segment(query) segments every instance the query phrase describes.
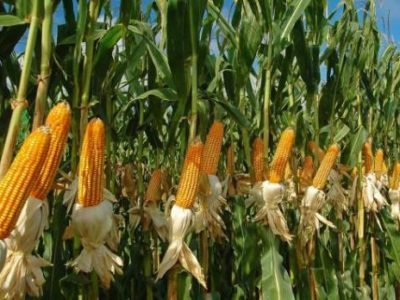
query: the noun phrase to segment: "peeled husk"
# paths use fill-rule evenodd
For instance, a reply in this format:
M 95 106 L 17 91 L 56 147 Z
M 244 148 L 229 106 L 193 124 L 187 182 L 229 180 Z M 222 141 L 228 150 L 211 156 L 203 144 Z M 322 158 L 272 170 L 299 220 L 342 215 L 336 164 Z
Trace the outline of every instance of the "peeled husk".
M 251 191 L 249 199 L 246 204 L 247 205 L 255 204 L 258 209 L 253 221 L 259 221 L 268 225 L 273 233 L 280 236 L 283 241 L 291 241 L 292 237 L 289 231 L 286 220 L 284 217 L 280 206 L 285 196 L 285 186 L 280 183 L 272 183 L 267 180 L 260 183 L 256 184 Z
M 223 210 L 227 205 L 226 199 L 221 195 L 223 194 L 222 185 L 217 176 L 213 175 L 204 175 L 202 178 L 199 189 L 199 205 L 197 206 L 197 210 L 195 214 L 194 227 L 197 233 L 207 229 L 211 236 L 214 240 L 228 239 L 224 232 L 226 227 L 221 216 Z
M 45 281 L 41 268 L 51 266 L 51 263 L 38 256 L 31 254 L 35 248 L 37 243 L 40 238 L 47 223 L 48 215 L 48 202 L 29 197 L 26 202 L 21 212 L 15 227 L 8 238 L 4 240 L 7 246 L 7 254 L 4 266 L 0 275 L 0 299 L 24 299 L 26 294 L 39 298 L 42 294 L 42 287 Z
M 389 198 L 391 202 L 391 215 L 393 219 L 394 220 L 400 223 L 400 189 L 390 189 L 389 192 Z
M 144 218 L 151 220 L 151 225 L 156 231 L 162 241 L 165 241 L 168 237 L 168 224 L 164 214 L 160 209 L 157 203 L 153 201 L 146 201 L 143 206 L 143 210 Z M 135 229 L 138 225 L 141 219 L 141 211 L 140 207 L 134 207 L 129 210 L 130 216 L 130 221 L 131 229 Z
M 112 205 L 110 201 L 104 200 L 101 203 L 95 206 L 84 207 L 76 202 L 74 206 L 71 218 L 71 228 L 80 236 L 83 249 L 79 256 L 70 263 L 76 272 L 81 272 L 89 273 L 94 270 L 99 277 L 102 284 L 105 288 L 109 288 L 111 280 L 113 280 L 113 274 L 117 273 L 122 275 L 122 269 L 123 263 L 122 259 L 107 248 L 106 241 L 109 237 L 114 224 Z
M 329 201 L 330 201 L 335 209 L 335 210 L 338 215 L 342 214 L 343 211 L 347 211 L 349 207 L 349 201 L 348 192 L 341 186 L 342 176 L 337 171 L 333 170 L 331 170 L 328 177 L 328 191 L 326 196 L 328 200 Z
M 159 268 L 156 280 L 158 280 L 164 276 L 166 272 L 172 268 L 178 261 L 181 263 L 182 267 L 192 274 L 204 288 L 206 288 L 206 284 L 203 272 L 198 260 L 184 241 L 185 236 L 191 227 L 193 222 L 193 213 L 191 209 L 184 208 L 174 205 L 171 209 L 169 237 L 169 245 L 160 265 Z
M 366 210 L 375 212 L 379 211 L 382 207 L 388 204 L 386 200 L 382 195 L 380 191 L 376 177 L 374 173 L 370 173 L 365 176 L 364 176 L 362 184 L 362 193 Z
M 7 252 L 7 246 L 4 240 L 0 240 L 0 272 L 1 272 L 4 266 L 6 258 Z
M 309 186 L 306 191 L 301 203 L 300 209 L 301 213 L 300 222 L 298 229 L 298 236 L 299 234 L 301 244 L 304 245 L 309 241 L 320 228 L 320 221 L 330 227 L 335 228 L 334 224 L 318 213 L 325 204 L 325 195 L 323 191 L 316 188 L 312 186 Z

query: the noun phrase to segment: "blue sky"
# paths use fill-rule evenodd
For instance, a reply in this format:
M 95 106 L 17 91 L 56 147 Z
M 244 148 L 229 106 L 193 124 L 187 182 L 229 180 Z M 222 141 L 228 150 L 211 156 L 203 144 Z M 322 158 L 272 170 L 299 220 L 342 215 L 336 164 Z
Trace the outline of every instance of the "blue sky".
M 379 28 L 383 35 L 383 43 L 393 42 L 397 44 L 400 49 L 400 0 L 376 0 L 376 4 L 378 23 Z M 55 14 L 54 25 L 54 34 L 56 31 L 56 26 L 64 23 L 64 16 L 61 3 L 60 3 Z M 328 6 L 329 12 L 333 11 L 342 2 L 339 0 L 328 0 Z M 114 15 L 118 15 L 119 11 L 119 5 L 120 1 L 116 0 L 111 0 L 111 8 Z M 25 46 L 27 34 L 26 33 L 17 46 L 17 52 L 22 52 Z M 364 6 L 365 0 L 355 0 L 356 5 L 360 8 L 360 12 L 362 12 L 362 7 Z M 225 12 L 228 12 L 230 5 L 231 7 L 232 0 L 227 0 L 225 5 L 226 9 Z M 144 9 L 150 2 L 150 0 L 143 0 L 142 4 Z

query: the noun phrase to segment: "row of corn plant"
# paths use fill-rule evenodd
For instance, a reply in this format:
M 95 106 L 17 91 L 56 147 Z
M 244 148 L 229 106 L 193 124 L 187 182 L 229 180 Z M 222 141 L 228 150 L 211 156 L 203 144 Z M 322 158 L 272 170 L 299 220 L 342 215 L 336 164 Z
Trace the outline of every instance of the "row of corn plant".
M 274 0 L 254 1 L 202 0 L 61 0 L 5 0 L 0 6 L 0 298 L 5 299 L 331 299 L 398 299 L 400 295 L 400 187 L 399 134 L 400 54 L 395 43 L 379 30 L 375 1 L 338 0 L 333 9 L 327 0 Z

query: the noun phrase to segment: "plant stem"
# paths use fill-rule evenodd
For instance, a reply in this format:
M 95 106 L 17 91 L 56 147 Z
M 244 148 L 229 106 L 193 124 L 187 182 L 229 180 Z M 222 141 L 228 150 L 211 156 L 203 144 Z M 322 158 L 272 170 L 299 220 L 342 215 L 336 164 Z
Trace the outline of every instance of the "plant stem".
M 379 256 L 378 253 L 379 249 L 377 248 L 376 241 L 373 235 L 370 239 L 371 247 L 371 256 L 372 278 L 372 290 L 373 300 L 378 300 L 379 298 L 379 288 L 378 269 L 378 260 Z M 372 235 L 375 231 L 375 217 L 376 217 L 372 211 L 369 215 L 371 223 L 371 229 Z
M 88 121 L 88 108 L 90 93 L 90 86 L 92 73 L 93 63 L 94 41 L 94 35 L 98 13 L 99 13 L 99 0 L 91 0 L 89 7 L 89 17 L 88 26 L 86 34 L 86 54 L 84 59 L 83 82 L 82 92 L 81 99 L 81 109 L 80 128 L 80 132 L 82 138 Z
M 178 270 L 177 266 L 173 266 L 168 272 L 168 280 L 167 295 L 167 299 L 170 300 L 176 300 L 177 298 L 178 288 L 177 283 L 178 285 L 178 274 L 177 270 Z
M 272 35 L 270 31 L 269 35 L 267 55 L 267 61 L 266 65 L 265 74 L 266 79 L 265 80 L 264 95 L 263 118 L 263 135 L 264 151 L 263 155 L 264 161 L 264 169 L 267 174 L 268 170 L 268 165 L 269 143 L 270 126 L 269 121 L 270 109 L 271 87 L 271 79 L 272 57 Z
M 247 165 L 249 169 L 249 173 L 252 173 L 251 152 L 250 141 L 248 131 L 245 127 L 241 128 L 243 143 L 245 159 Z M 237 88 L 236 90 L 239 96 L 239 109 L 241 113 L 245 114 L 244 99 L 245 96 L 244 91 L 242 88 Z
M 44 113 L 46 104 L 48 88 L 50 76 L 50 60 L 52 49 L 52 45 L 51 30 L 52 26 L 53 4 L 53 0 L 44 0 L 44 18 L 42 24 L 41 51 L 41 69 L 40 76 L 38 80 L 38 85 L 36 97 L 35 102 L 35 109 L 33 122 L 32 129 L 36 128 L 43 124 L 44 118 Z
M 31 68 L 33 52 L 35 47 L 39 22 L 38 13 L 39 15 L 39 4 L 42 3 L 38 0 L 32 0 L 32 12 L 30 21 L 30 25 L 26 48 L 24 56 L 24 60 L 16 99 L 15 100 L 15 107 L 13 110 L 6 138 L 0 163 L 0 179 L 5 175 L 11 163 L 13 156 L 13 151 L 19 130 L 19 125 L 22 114 L 25 109 L 25 103 Z
M 192 53 L 191 62 L 192 66 L 191 73 L 191 107 L 190 126 L 189 141 L 189 145 L 193 141 L 196 135 L 198 114 L 197 113 L 198 89 L 198 65 L 197 67 L 198 62 L 197 43 L 197 33 L 194 15 L 194 9 L 192 0 L 189 3 L 190 30 Z
M 81 45 L 83 41 L 83 33 L 77 35 L 77 39 L 76 37 L 74 52 L 72 70 L 73 68 L 73 94 L 72 105 L 73 109 L 72 128 L 72 137 L 71 160 L 71 170 L 72 176 L 75 176 L 77 170 L 79 149 L 80 135 L 79 127 L 80 119 L 80 65 L 82 53 Z M 86 0 L 79 0 L 78 21 L 79 27 L 83 27 L 86 22 L 86 13 L 87 9 Z
M 90 276 L 91 280 L 91 286 L 90 295 L 90 299 L 96 300 L 94 299 L 99 299 L 99 294 L 98 292 L 99 288 L 98 281 L 98 277 L 95 271 L 92 271 Z
M 358 211 L 357 230 L 358 241 L 359 253 L 359 284 L 362 288 L 365 284 L 365 268 L 366 270 L 365 253 L 366 247 L 364 237 L 364 204 L 361 191 L 362 189 L 362 155 L 360 151 L 358 159 L 358 170 L 357 195 L 357 207 Z M 357 96 L 358 118 L 358 125 L 361 129 L 362 124 L 361 107 L 361 97 L 359 89 L 359 75 L 358 73 L 357 88 Z

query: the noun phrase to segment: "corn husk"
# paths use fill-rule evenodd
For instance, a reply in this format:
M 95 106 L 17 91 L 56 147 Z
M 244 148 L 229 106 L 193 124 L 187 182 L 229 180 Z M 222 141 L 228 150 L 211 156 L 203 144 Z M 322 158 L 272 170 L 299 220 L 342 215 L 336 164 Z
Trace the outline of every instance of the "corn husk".
M 320 222 L 332 228 L 335 228 L 335 225 L 320 214 L 319 213 L 325 203 L 325 194 L 323 191 L 316 188 L 310 185 L 306 190 L 305 194 L 302 200 L 300 208 L 301 213 L 300 222 L 298 229 L 298 234 L 300 238 L 300 241 L 303 246 L 309 241 L 320 228 Z
M 105 288 L 109 288 L 111 280 L 113 280 L 113 274 L 117 273 L 122 275 L 122 267 L 123 263 L 122 259 L 107 248 L 106 241 L 110 234 L 113 228 L 113 213 L 111 201 L 104 200 L 96 206 L 85 207 L 75 202 L 71 218 L 71 226 L 75 233 L 79 235 L 82 243 L 83 249 L 79 256 L 70 263 L 76 272 L 81 272 L 89 273 L 94 270 L 98 275 L 102 284 Z
M 201 267 L 197 259 L 190 249 L 183 240 L 191 227 L 193 222 L 193 213 L 191 209 L 184 208 L 174 205 L 171 210 L 171 215 L 169 221 L 169 245 L 160 265 L 159 268 L 156 280 L 158 280 L 163 277 L 168 270 L 169 270 L 179 261 L 183 268 L 193 275 L 204 288 L 206 288 L 205 278 Z
M 400 222 L 400 189 L 390 189 L 389 192 L 389 198 L 391 202 L 391 215 L 394 221 L 399 222 Z
M 335 170 L 331 170 L 328 177 L 328 191 L 326 196 L 328 201 L 330 201 L 335 210 L 338 215 L 342 214 L 343 211 L 347 211 L 349 207 L 349 201 L 348 192 L 342 187 L 341 183 L 342 179 L 342 175 Z
M 236 195 L 242 195 L 249 194 L 251 190 L 251 176 L 248 174 L 237 174 L 233 176 L 233 183 L 234 181 Z
M 286 180 L 285 183 L 285 194 L 284 198 L 288 200 L 287 201 L 291 203 L 295 203 L 298 198 L 297 192 L 296 189 L 296 184 L 292 177 L 291 179 Z
M 63 203 L 66 207 L 67 205 L 67 212 L 68 214 L 71 210 L 74 204 L 78 188 L 78 178 L 76 177 L 69 185 L 66 190 L 63 197 Z
M 162 241 L 165 241 L 168 237 L 168 223 L 163 213 L 160 209 L 157 203 L 153 201 L 146 201 L 143 206 L 143 210 L 144 218 L 151 220 L 151 225 L 156 231 Z M 140 223 L 142 210 L 138 207 L 134 207 L 129 210 L 130 216 L 130 224 L 131 230 L 134 230 L 138 225 Z
M 51 266 L 51 263 L 38 256 L 31 254 L 35 248 L 37 243 L 40 238 L 47 223 L 48 213 L 48 205 L 46 199 L 44 202 L 29 196 L 22 210 L 15 227 L 8 238 L 4 240 L 8 248 L 5 264 L 0 275 L 0 299 L 24 299 L 26 294 L 39 298 L 42 294 L 42 287 L 45 281 L 41 268 Z
M 7 246 L 4 240 L 0 240 L 0 272 L 1 272 L 4 266 L 6 258 L 7 252 Z
M 272 183 L 267 180 L 260 183 L 256 184 L 251 191 L 249 199 L 246 203 L 246 205 L 250 205 L 255 204 L 258 209 L 253 221 L 259 222 L 258 221 L 268 225 L 273 233 L 280 236 L 283 241 L 291 241 L 292 236 L 289 232 L 287 224 L 280 207 L 285 196 L 285 186 L 281 183 Z
M 371 211 L 375 212 L 379 211 L 382 207 L 388 204 L 386 200 L 382 195 L 379 189 L 379 187 L 377 183 L 376 177 L 374 173 L 370 173 L 365 176 L 364 176 L 362 184 L 362 195 L 364 200 L 364 204 L 367 211 Z
M 198 233 L 204 230 L 208 231 L 214 240 L 228 239 L 224 232 L 226 227 L 221 216 L 223 209 L 227 207 L 226 199 L 222 196 L 223 192 L 223 187 L 217 176 L 213 175 L 203 175 L 201 181 L 199 189 L 199 205 L 195 208 L 197 208 L 195 215 L 194 224 L 195 231 Z

